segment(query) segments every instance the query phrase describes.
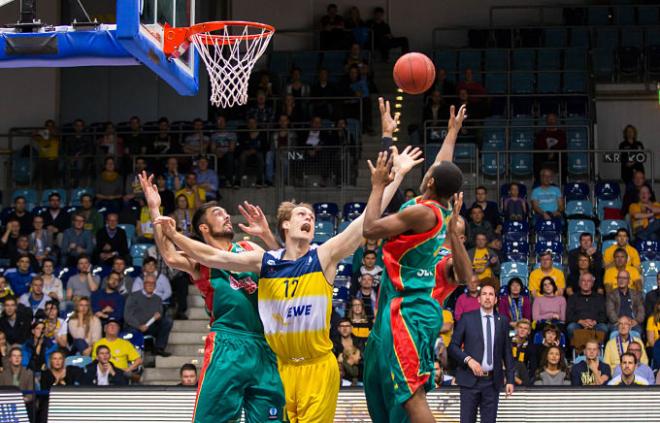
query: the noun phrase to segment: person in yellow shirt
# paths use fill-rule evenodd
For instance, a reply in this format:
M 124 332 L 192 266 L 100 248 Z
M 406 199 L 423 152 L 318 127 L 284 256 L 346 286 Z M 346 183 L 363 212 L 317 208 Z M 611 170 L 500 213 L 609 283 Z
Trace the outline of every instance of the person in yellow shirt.
M 639 202 L 631 204 L 629 208 L 629 213 L 631 217 L 632 228 L 636 238 L 644 240 L 656 240 L 660 239 L 660 202 L 655 202 L 651 201 L 651 192 L 649 186 L 642 186 L 639 191 Z
M 176 191 L 175 198 L 181 195 L 183 195 L 187 198 L 189 206 L 191 210 L 197 210 L 206 200 L 206 194 L 205 190 L 197 185 L 196 174 L 191 172 L 186 175 L 185 180 L 184 186 L 180 189 Z
M 498 257 L 494 250 L 487 248 L 488 239 L 486 235 L 482 233 L 478 233 L 475 237 L 475 248 L 473 248 L 468 251 L 468 255 L 472 263 L 473 270 L 481 281 L 493 277 L 495 273 L 499 273 L 499 268 L 500 266 Z
M 660 338 L 660 302 L 657 302 L 654 306 L 652 314 L 648 318 L 646 326 L 647 342 L 647 347 L 653 348 L 655 344 Z
M 44 129 L 34 132 L 33 139 L 37 147 L 38 155 L 38 165 L 36 169 L 38 175 L 37 179 L 41 187 L 48 186 L 53 186 L 50 184 L 57 180 L 58 170 L 58 164 L 60 140 L 54 120 L 47 120 L 44 125 Z
M 530 292 L 535 298 L 544 295 L 541 291 L 541 280 L 545 277 L 549 277 L 553 279 L 558 289 L 555 295 L 562 296 L 566 286 L 564 274 L 562 270 L 553 266 L 552 255 L 551 251 L 546 251 L 539 256 L 540 262 L 540 267 L 532 271 L 529 277 L 529 282 L 528 287 Z
M 634 267 L 628 263 L 628 256 L 626 250 L 621 247 L 614 252 L 614 261 L 613 266 L 606 269 L 603 280 L 604 285 L 607 292 L 611 291 L 617 288 L 617 278 L 619 271 L 624 270 L 628 271 L 630 278 L 629 289 L 642 290 L 642 278 L 640 272 Z
M 632 342 L 636 342 L 643 346 L 643 343 L 641 339 L 637 337 L 633 337 L 630 332 L 632 323 L 630 318 L 626 316 L 621 316 L 618 320 L 617 326 L 619 334 L 607 342 L 604 351 L 603 362 L 609 365 L 613 371 L 620 362 L 620 358 L 623 353 L 627 351 L 628 345 Z M 640 361 L 645 364 L 648 364 L 648 357 L 644 348 L 642 351 L 642 355 Z
M 106 336 L 95 343 L 92 349 L 92 359 L 96 359 L 96 353 L 98 345 L 106 345 L 110 350 L 110 361 L 118 368 L 124 371 L 127 376 L 136 371 L 143 361 L 141 355 L 130 342 L 118 337 L 118 335 L 121 329 L 120 322 L 114 318 L 109 318 L 106 322 L 104 327 Z
M 621 228 L 616 231 L 616 243 L 606 249 L 603 255 L 604 264 L 606 268 L 613 266 L 615 251 L 619 248 L 625 249 L 627 256 L 627 263 L 635 268 L 640 269 L 641 263 L 640 257 L 638 252 L 634 247 L 629 244 L 629 234 L 627 229 Z
M 443 320 L 443 324 L 442 328 L 440 332 L 440 336 L 442 337 L 443 343 L 447 348 L 450 342 L 451 342 L 451 338 L 453 334 L 454 322 L 452 312 L 448 310 L 443 308 L 442 314 Z

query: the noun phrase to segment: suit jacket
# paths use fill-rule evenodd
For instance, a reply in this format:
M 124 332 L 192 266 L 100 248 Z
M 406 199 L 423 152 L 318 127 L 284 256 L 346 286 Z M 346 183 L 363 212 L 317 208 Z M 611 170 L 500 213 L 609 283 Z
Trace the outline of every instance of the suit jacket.
M 80 376 L 80 385 L 97 385 L 97 368 L 98 362 L 99 361 L 95 360 L 86 366 Z M 128 382 L 121 369 L 116 368 L 111 362 L 110 364 L 115 372 L 115 376 L 109 376 L 108 379 L 109 385 L 113 386 L 118 385 L 127 385 Z
M 484 343 L 480 310 L 464 313 L 455 328 L 449 348 L 449 353 L 458 363 L 456 374 L 456 381 L 459 386 L 472 387 L 477 383 L 477 378 L 465 362 L 466 357 L 470 356 L 478 362 L 481 363 L 485 353 L 484 348 Z M 493 383 L 498 389 L 505 384 L 505 375 L 503 365 L 506 369 L 506 383 L 514 383 L 514 363 L 511 344 L 508 334 L 509 330 L 509 322 L 507 318 L 495 312 L 495 327 L 493 351 Z
M 621 305 L 621 300 L 618 289 L 617 289 L 607 293 L 606 306 L 606 311 L 609 322 L 613 324 L 618 321 L 620 305 Z M 640 325 L 644 324 L 645 313 L 644 304 L 644 300 L 641 292 L 630 289 L 628 291 L 630 294 L 632 301 L 631 307 L 633 313 L 633 317 Z

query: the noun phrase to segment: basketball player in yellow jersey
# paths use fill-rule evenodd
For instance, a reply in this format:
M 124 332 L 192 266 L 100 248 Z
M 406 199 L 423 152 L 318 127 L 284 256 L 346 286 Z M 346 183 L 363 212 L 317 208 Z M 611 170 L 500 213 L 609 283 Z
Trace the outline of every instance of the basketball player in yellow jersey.
M 184 253 L 205 266 L 241 272 L 256 272 L 260 274 L 258 292 L 259 309 L 267 341 L 278 358 L 279 369 L 284 387 L 288 417 L 292 423 L 328 423 L 333 422 L 340 383 L 340 378 L 336 359 L 332 353 L 332 343 L 329 338 L 333 285 L 339 261 L 352 254 L 362 241 L 363 216 L 353 221 L 344 231 L 317 248 L 311 246 L 314 235 L 315 216 L 311 205 L 288 203 L 281 204 L 278 211 L 278 228 L 285 245 L 283 250 L 264 252 L 251 251 L 240 254 L 232 254 L 212 248 L 177 233 L 170 218 L 159 218 L 156 223 L 163 225 L 164 232 Z M 394 195 L 403 178 L 420 161 L 421 151 L 407 147 L 400 155 L 394 147 L 389 160 L 386 153 L 379 153 L 377 167 L 381 170 L 392 166 L 395 181 L 384 191 L 381 213 Z M 396 119 L 390 115 L 389 106 L 380 99 L 383 133 L 383 137 L 390 137 L 396 126 Z

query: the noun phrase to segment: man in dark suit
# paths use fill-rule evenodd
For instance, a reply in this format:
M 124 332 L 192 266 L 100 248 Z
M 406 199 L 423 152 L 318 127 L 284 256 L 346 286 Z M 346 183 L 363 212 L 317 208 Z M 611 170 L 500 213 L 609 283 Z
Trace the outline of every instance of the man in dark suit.
M 506 369 L 506 395 L 512 395 L 514 388 L 514 366 L 510 340 L 508 336 L 509 322 L 507 318 L 498 314 L 494 310 L 496 299 L 496 291 L 493 285 L 486 283 L 481 286 L 479 297 L 480 309 L 463 314 L 456 327 L 449 348 L 449 355 L 459 363 L 456 375 L 456 382 L 460 386 L 461 404 L 461 423 L 469 423 L 476 422 L 477 408 L 481 411 L 481 423 L 496 423 L 499 392 L 505 381 L 503 364 Z

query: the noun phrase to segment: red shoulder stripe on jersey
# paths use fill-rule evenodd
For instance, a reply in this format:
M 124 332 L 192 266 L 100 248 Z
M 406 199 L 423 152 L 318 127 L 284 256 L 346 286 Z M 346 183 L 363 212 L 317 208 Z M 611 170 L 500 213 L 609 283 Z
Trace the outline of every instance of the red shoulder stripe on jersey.
M 391 312 L 390 316 L 394 350 L 400 368 L 405 378 L 407 386 L 411 395 L 415 393 L 419 387 L 424 385 L 430 376 L 428 373 L 424 374 L 420 374 L 420 360 L 419 353 L 401 312 L 401 305 L 403 298 L 397 297 L 392 300 L 390 308 Z
M 409 235 L 400 234 L 388 240 L 383 249 L 383 260 L 389 277 L 393 285 L 398 292 L 404 290 L 404 283 L 401 277 L 400 270 L 401 272 L 400 260 L 410 251 L 427 241 L 433 238 L 442 228 L 444 223 L 442 213 L 435 207 L 431 204 L 439 204 L 431 200 L 424 200 L 417 203 L 431 209 L 436 216 L 437 222 L 435 226 L 430 230 L 426 232 L 417 234 Z
M 250 243 L 249 241 L 240 241 L 236 243 L 247 251 L 253 251 L 254 249 Z
M 199 268 L 200 278 L 196 280 L 193 280 L 193 282 L 197 287 L 200 291 L 204 299 L 205 305 L 207 311 L 211 316 L 211 323 L 214 319 L 213 314 L 214 292 L 215 292 L 211 284 L 211 270 L 206 266 L 199 264 Z
M 435 286 L 432 292 L 432 297 L 442 306 L 449 295 L 454 291 L 458 284 L 449 282 L 445 275 L 447 267 L 452 256 L 453 255 L 449 254 L 436 264 L 435 270 L 436 274 L 435 278 L 436 282 Z

